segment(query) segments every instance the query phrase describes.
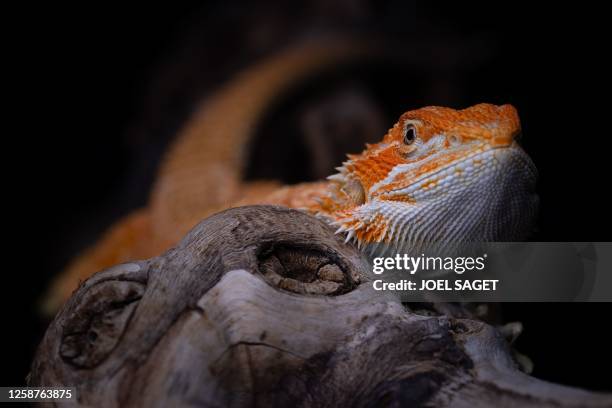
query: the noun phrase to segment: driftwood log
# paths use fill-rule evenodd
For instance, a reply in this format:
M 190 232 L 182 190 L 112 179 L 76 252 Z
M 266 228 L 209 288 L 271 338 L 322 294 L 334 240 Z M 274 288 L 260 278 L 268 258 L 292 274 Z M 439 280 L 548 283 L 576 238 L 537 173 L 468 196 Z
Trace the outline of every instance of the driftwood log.
M 468 407 L 543 406 L 612 407 L 612 396 L 543 382 L 520 371 L 506 340 L 497 329 L 477 319 L 450 314 L 419 314 L 394 299 L 376 294 L 368 283 L 369 265 L 353 246 L 345 245 L 329 226 L 305 213 L 277 207 L 255 206 L 228 210 L 204 220 L 185 237 L 179 246 L 156 258 L 119 265 L 96 274 L 78 288 L 50 325 L 36 355 L 28 383 L 32 386 L 75 386 L 80 406 L 178 407 L 183 406 L 437 406 Z

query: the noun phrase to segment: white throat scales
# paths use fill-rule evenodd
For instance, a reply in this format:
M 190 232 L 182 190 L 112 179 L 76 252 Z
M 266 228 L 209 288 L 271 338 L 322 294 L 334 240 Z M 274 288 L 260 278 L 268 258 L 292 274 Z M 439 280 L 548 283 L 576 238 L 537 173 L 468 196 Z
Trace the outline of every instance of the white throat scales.
M 442 248 L 465 242 L 491 242 L 514 241 L 524 239 L 531 231 L 537 214 L 538 198 L 535 192 L 537 172 L 530 158 L 516 143 L 506 147 L 493 148 L 485 145 L 475 148 L 466 144 L 463 158 L 422 176 L 413 178 L 411 183 L 398 189 L 390 191 L 383 189 L 401 173 L 409 175 L 425 161 L 438 159 L 444 152 L 425 156 L 423 152 L 440 147 L 441 139 L 433 138 L 427 144 L 419 147 L 417 151 L 424 159 L 396 166 L 385 179 L 372 186 L 365 194 L 365 201 L 356 207 L 349 218 L 336 220 L 333 224 L 339 226 L 337 233 L 345 233 L 347 241 L 352 240 L 368 253 L 375 255 L 393 252 L 419 251 L 423 248 L 434 246 Z M 366 243 L 360 242 L 357 231 L 381 220 L 381 215 L 386 221 L 385 229 L 378 242 Z M 358 199 L 361 186 L 349 177 L 345 166 L 338 168 L 339 173 L 329 178 Z M 409 201 L 388 199 L 394 197 L 410 197 Z

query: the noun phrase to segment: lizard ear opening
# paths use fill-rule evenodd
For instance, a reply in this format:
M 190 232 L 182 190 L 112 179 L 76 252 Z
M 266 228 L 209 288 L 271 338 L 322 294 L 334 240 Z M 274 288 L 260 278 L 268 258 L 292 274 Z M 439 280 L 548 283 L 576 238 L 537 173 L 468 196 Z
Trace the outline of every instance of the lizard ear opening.
M 350 199 L 354 205 L 361 205 L 365 203 L 366 199 L 366 194 L 364 189 L 361 183 L 354 179 L 350 179 L 340 188 Z

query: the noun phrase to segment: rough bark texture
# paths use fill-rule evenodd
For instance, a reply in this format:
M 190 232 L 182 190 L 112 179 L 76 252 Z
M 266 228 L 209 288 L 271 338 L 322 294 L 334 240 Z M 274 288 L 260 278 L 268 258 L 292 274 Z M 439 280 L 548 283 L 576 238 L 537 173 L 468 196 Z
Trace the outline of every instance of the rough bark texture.
M 464 313 L 422 315 L 412 311 L 393 298 L 375 293 L 367 282 L 370 268 L 365 258 L 335 235 L 330 227 L 305 213 L 278 207 L 255 206 L 232 209 L 212 216 L 195 227 L 177 247 L 154 259 L 119 265 L 98 273 L 81 285 L 51 323 L 34 360 L 28 384 L 34 386 L 75 386 L 81 406 L 287 406 L 451 406 L 455 407 L 504 406 L 612 406 L 612 396 L 546 383 L 520 372 L 505 339 L 496 329 Z

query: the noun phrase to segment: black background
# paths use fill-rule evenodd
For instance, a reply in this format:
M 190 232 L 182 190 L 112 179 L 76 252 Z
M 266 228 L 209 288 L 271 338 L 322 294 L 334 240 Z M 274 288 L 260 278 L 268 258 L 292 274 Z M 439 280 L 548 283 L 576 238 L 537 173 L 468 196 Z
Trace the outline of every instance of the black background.
M 522 118 L 525 147 L 540 170 L 541 216 L 532 239 L 543 241 L 610 241 L 608 119 L 604 59 L 610 48 L 605 43 L 603 13 L 584 4 L 536 10 L 533 5 L 438 4 L 399 2 L 317 1 L 300 5 L 275 2 L 252 4 L 246 2 L 103 7 L 85 6 L 22 9 L 14 14 L 17 27 L 9 34 L 10 50 L 4 57 L 16 71 L 5 79 L 15 90 L 3 135 L 3 167 L 7 224 L 14 228 L 5 230 L 5 294 L 4 359 L 1 385 L 23 385 L 32 354 L 47 324 L 37 314 L 37 304 L 52 275 L 117 217 L 145 203 L 160 153 L 200 98 L 241 67 L 306 31 L 332 28 L 381 33 L 403 52 L 416 60 L 425 56 L 410 53 L 410 43 L 434 39 L 437 43 L 485 44 L 487 56 L 467 56 L 481 62 L 468 72 L 446 82 L 460 91 L 430 101 L 426 93 L 410 92 L 416 81 L 407 73 L 396 89 L 405 99 L 385 112 L 390 118 L 405 109 L 427 104 L 448 104 L 459 107 L 483 101 L 515 104 Z M 606 327 L 612 308 L 609 304 L 516 304 L 503 306 L 506 321 L 521 320 L 526 328 L 516 347 L 534 360 L 536 377 L 575 386 L 612 391 L 611 377 L 598 374 L 612 366 L 612 336 Z M 454 52 L 443 47 L 431 52 Z

